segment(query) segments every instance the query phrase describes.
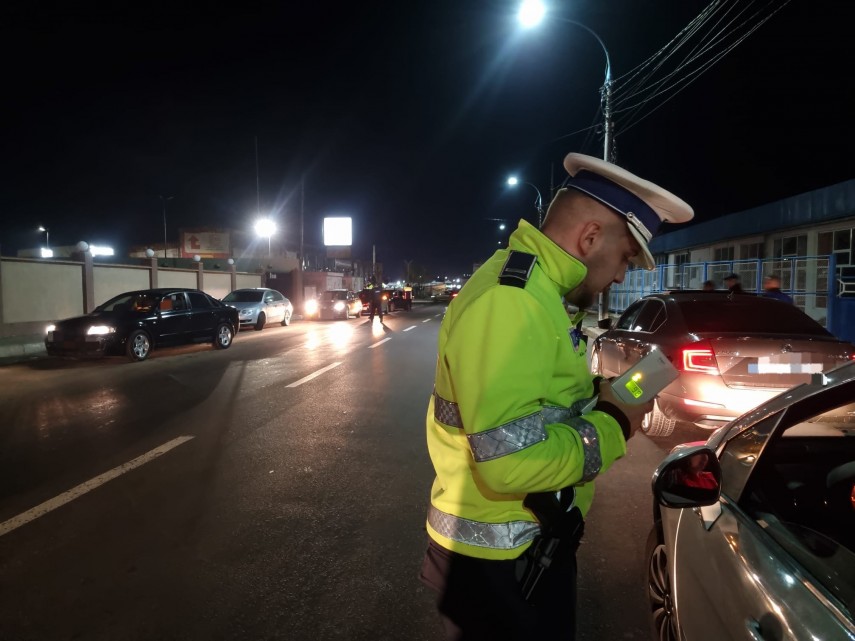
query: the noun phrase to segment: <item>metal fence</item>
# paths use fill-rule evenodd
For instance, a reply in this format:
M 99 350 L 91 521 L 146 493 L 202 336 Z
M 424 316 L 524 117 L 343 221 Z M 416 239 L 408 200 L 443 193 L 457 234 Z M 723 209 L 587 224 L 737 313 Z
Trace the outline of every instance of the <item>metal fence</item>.
M 700 290 L 706 280 L 713 281 L 716 289 L 725 290 L 724 278 L 731 273 L 737 274 L 745 291 L 751 293 L 763 292 L 763 277 L 773 274 L 780 278 L 782 291 L 792 296 L 795 304 L 813 318 L 825 326 L 829 327 L 830 309 L 837 294 L 839 276 L 833 255 L 827 256 L 759 259 L 659 265 L 652 271 L 638 269 L 627 272 L 624 282 L 611 288 L 609 307 L 611 312 L 620 313 L 636 300 L 648 294 L 677 290 Z M 835 274 L 835 279 L 828 279 L 831 273 Z

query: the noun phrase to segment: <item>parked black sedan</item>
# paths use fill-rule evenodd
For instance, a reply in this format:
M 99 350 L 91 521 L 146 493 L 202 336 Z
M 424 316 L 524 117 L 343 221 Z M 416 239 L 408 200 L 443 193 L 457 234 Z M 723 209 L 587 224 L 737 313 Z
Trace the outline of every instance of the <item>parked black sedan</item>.
M 190 342 L 211 342 L 216 349 L 225 349 L 230 346 L 239 324 L 239 311 L 198 290 L 177 288 L 169 289 L 162 288 L 129 292 L 118 295 L 97 307 L 89 314 L 60 321 L 48 327 L 45 342 L 47 353 L 54 356 L 102 356 L 110 354 L 125 354 L 133 361 L 142 361 L 148 357 L 152 348 Z

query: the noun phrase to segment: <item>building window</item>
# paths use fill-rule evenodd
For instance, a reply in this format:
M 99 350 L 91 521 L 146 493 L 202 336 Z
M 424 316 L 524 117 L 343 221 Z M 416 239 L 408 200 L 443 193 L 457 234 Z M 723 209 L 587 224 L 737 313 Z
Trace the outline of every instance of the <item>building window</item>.
M 740 245 L 740 259 L 760 259 L 764 258 L 764 244 L 761 242 L 756 243 L 744 244 Z
M 730 261 L 734 260 L 734 256 L 735 252 L 733 246 L 729 246 L 727 247 L 720 247 L 714 249 L 714 261 Z
M 775 239 L 773 243 L 773 251 L 774 257 L 782 257 L 807 256 L 807 235 L 800 235 L 798 236 L 791 236 Z

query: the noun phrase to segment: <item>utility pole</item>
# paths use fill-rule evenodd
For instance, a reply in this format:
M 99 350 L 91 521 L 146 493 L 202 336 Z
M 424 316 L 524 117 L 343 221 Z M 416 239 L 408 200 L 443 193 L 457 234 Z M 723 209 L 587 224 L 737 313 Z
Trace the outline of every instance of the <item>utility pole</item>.
M 606 65 L 605 79 L 601 94 L 602 107 L 604 120 L 603 127 L 603 159 L 607 162 L 614 163 L 616 159 L 614 148 L 614 128 L 611 116 L 611 77 L 610 60 L 606 51 Z M 610 285 L 598 295 L 598 327 L 607 328 L 610 323 L 609 318 L 610 300 Z M 605 52 L 605 47 L 601 40 L 597 37 Z
M 167 201 L 172 200 L 174 196 L 164 197 L 163 195 L 159 195 L 162 202 L 163 218 L 164 240 L 164 259 L 168 258 L 167 257 L 167 235 L 166 212 L 167 207 L 166 205 Z

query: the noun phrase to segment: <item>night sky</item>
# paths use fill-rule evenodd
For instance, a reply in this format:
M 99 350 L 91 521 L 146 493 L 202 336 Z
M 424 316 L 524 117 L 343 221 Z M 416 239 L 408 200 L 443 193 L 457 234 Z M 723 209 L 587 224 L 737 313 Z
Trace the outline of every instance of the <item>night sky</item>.
M 595 127 L 605 66 L 604 52 L 589 33 L 556 17 L 582 22 L 602 37 L 611 57 L 618 110 L 639 103 L 623 76 L 664 46 L 709 5 L 695 0 L 569 0 L 551 2 L 552 12 L 538 29 L 522 32 L 516 21 L 517 2 L 508 0 L 407 1 L 366 3 L 174 3 L 165 11 L 146 5 L 68 3 L 58 10 L 40 2 L 6 3 L 0 12 L 4 88 L 0 250 L 5 255 L 43 243 L 38 224 L 49 227 L 51 245 L 70 245 L 82 240 L 117 247 L 163 243 L 161 195 L 170 196 L 167 215 L 169 241 L 176 243 L 179 226 L 250 228 L 257 215 L 255 140 L 257 136 L 261 210 L 279 221 L 279 241 L 293 249 L 299 240 L 300 182 L 303 177 L 305 242 L 319 244 L 323 216 L 353 216 L 356 255 L 369 260 L 373 243 L 389 277 L 403 275 L 403 260 L 412 260 L 438 275 L 458 276 L 491 254 L 501 238 L 492 219 L 534 218 L 534 189 L 524 184 L 511 191 L 504 182 L 511 172 L 536 185 L 548 202 L 551 181 L 562 181 L 561 159 L 571 150 L 602 156 L 602 136 Z M 852 75 L 855 5 L 851 0 L 793 0 L 680 93 L 654 96 L 637 112 L 616 112 L 617 162 L 675 192 L 694 206 L 699 220 L 706 220 L 855 177 Z M 732 10 L 716 27 L 723 33 L 783 5 L 785 0 L 731 0 L 719 4 Z

